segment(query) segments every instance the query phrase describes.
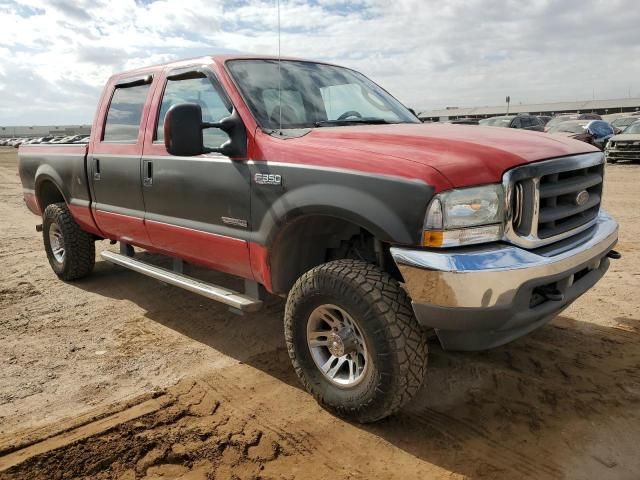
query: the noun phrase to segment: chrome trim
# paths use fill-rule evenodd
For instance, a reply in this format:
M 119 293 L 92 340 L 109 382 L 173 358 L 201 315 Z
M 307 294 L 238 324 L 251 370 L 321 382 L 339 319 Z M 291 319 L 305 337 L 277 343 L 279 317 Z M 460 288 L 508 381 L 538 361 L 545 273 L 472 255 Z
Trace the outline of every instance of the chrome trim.
M 497 244 L 445 251 L 425 250 L 392 247 L 390 251 L 404 279 L 405 287 L 414 303 L 445 307 L 468 308 L 484 308 L 510 305 L 520 286 L 529 281 L 567 272 L 592 260 L 597 263 L 617 242 L 618 226 L 615 220 L 602 210 L 597 217 L 593 233 L 580 244 L 553 256 L 545 256 L 513 245 Z
M 520 226 L 522 219 L 524 205 L 523 204 L 524 197 L 523 196 L 523 187 L 520 182 L 516 182 L 514 186 L 514 196 L 512 225 L 514 225 L 516 229 Z
M 576 155 L 533 163 L 517 167 L 506 172 L 503 176 L 502 184 L 505 190 L 505 217 L 504 240 L 516 245 L 526 248 L 534 248 L 546 245 L 562 240 L 586 230 L 596 224 L 596 218 L 576 228 L 555 236 L 543 239 L 538 238 L 537 233 L 540 201 L 539 194 L 539 186 L 540 178 L 546 175 L 585 168 L 605 163 L 604 155 L 601 151 L 586 154 Z M 519 235 L 513 226 L 514 216 L 512 209 L 514 192 L 516 183 L 523 180 L 530 180 L 534 182 L 534 188 L 533 209 L 531 231 L 528 235 Z
M 255 312 L 261 308 L 263 302 L 259 300 L 223 287 L 207 283 L 188 276 L 143 262 L 127 256 L 109 251 L 104 251 L 100 254 L 106 261 L 116 264 L 161 281 L 167 283 L 220 302 L 245 312 Z

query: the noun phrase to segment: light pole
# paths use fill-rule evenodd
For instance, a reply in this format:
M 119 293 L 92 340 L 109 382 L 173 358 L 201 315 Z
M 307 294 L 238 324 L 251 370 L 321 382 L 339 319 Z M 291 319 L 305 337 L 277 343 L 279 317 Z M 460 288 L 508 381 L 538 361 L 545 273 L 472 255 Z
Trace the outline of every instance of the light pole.
M 506 100 L 507 108 L 506 113 L 508 116 L 509 112 L 510 98 L 510 96 L 506 96 Z

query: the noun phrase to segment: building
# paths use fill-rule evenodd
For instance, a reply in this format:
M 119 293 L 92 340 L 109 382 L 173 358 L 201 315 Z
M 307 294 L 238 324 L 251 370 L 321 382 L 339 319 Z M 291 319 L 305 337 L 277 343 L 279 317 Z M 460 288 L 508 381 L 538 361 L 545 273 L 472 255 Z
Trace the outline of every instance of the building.
M 51 135 L 62 136 L 84 134 L 90 134 L 91 125 L 58 125 L 56 126 L 0 126 L 0 138 L 12 138 L 35 137 L 39 137 Z
M 592 100 L 569 102 L 561 102 L 517 105 L 511 104 L 509 108 L 509 114 L 525 113 L 536 115 L 552 115 L 562 113 L 597 113 L 601 115 L 607 115 L 618 113 L 640 111 L 640 98 L 622 98 L 624 99 L 600 100 Z M 451 107 L 444 109 L 420 112 L 418 116 L 424 121 L 441 121 L 454 120 L 460 118 L 485 118 L 493 116 L 504 115 L 508 112 L 506 104 L 499 106 L 474 107 L 466 108 Z

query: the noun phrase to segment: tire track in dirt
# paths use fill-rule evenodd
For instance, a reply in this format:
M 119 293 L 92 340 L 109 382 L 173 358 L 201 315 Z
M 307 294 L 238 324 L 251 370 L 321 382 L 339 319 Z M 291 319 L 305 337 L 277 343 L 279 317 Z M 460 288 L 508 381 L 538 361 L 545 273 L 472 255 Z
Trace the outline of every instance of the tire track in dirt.
M 274 427 L 267 421 L 260 421 L 241 410 L 233 408 L 206 384 L 187 380 L 168 390 L 166 394 L 139 404 L 110 416 L 63 433 L 0 457 L 0 479 L 56 479 L 60 472 L 65 472 L 65 478 L 143 478 L 179 471 L 181 476 L 190 473 L 194 470 L 204 478 L 215 471 L 229 469 L 258 474 L 267 462 L 273 461 L 282 456 L 306 454 L 307 450 L 292 442 L 292 437 Z
M 473 424 L 431 409 L 427 409 L 419 413 L 409 415 L 413 420 L 422 425 L 432 428 L 442 435 L 449 438 L 456 444 L 468 444 L 472 442 L 476 445 L 473 453 L 500 470 L 505 471 L 512 471 L 521 475 L 525 478 L 542 478 L 559 479 L 564 477 L 561 466 L 553 461 L 548 461 L 547 458 L 552 458 L 550 454 L 546 457 L 527 455 L 493 439 L 489 433 Z

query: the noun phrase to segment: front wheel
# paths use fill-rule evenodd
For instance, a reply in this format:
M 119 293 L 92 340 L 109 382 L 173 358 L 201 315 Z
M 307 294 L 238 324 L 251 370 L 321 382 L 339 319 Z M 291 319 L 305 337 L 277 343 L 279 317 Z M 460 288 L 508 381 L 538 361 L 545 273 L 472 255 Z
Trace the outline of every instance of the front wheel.
M 66 281 L 79 279 L 90 274 L 95 264 L 95 243 L 92 236 L 80 229 L 64 203 L 58 203 L 47 205 L 43 215 L 43 238 L 45 249 L 50 265 L 59 278 Z
M 285 334 L 288 351 L 296 372 L 305 387 L 324 408 L 340 416 L 363 423 L 379 420 L 399 410 L 421 387 L 425 375 L 428 348 L 426 334 L 414 317 L 408 297 L 396 280 L 374 265 L 356 260 L 337 260 L 319 266 L 304 274 L 295 284 L 289 295 L 285 310 Z

